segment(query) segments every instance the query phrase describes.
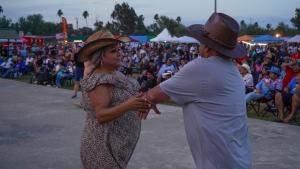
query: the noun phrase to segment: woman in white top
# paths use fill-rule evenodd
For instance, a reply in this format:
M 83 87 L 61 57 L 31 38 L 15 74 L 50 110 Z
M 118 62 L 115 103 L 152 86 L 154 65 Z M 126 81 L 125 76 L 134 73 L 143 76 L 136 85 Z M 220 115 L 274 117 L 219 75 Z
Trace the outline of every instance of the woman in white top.
M 253 79 L 253 75 L 252 77 L 250 66 L 248 64 L 244 63 L 245 64 L 242 64 L 240 68 L 240 72 L 242 76 L 245 83 L 246 91 L 246 93 L 248 93 L 252 91 L 253 91 L 253 85 L 254 87 Z

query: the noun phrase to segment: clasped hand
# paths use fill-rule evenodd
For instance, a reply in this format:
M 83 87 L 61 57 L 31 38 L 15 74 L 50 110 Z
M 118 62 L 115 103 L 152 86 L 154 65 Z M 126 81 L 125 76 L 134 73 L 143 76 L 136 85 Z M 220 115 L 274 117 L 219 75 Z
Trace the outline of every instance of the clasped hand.
M 138 116 L 141 120 L 145 120 L 147 117 L 151 109 L 157 114 L 161 114 L 161 113 L 156 106 L 156 104 L 153 104 L 148 98 L 147 100 L 146 93 L 140 93 L 137 95 L 130 99 L 133 99 L 137 101 L 136 103 L 137 103 L 136 109 L 138 114 Z

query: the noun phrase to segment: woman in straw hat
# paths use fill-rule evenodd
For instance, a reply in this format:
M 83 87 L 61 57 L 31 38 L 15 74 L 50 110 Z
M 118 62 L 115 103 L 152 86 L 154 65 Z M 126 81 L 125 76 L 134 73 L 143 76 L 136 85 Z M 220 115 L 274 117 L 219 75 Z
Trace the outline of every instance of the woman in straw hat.
M 81 83 L 83 91 L 83 106 L 87 114 L 84 128 L 81 140 L 81 151 L 80 156 L 85 169 L 122 169 L 126 168 L 128 162 L 134 150 L 140 134 L 141 122 L 136 111 L 144 111 L 150 108 L 151 104 L 143 99 L 138 98 L 137 94 L 140 87 L 137 81 L 125 76 L 117 70 L 121 64 L 121 57 L 119 53 L 119 43 L 124 39 L 117 38 L 107 31 L 99 31 L 89 37 L 86 42 L 86 45 L 77 53 L 79 61 L 84 62 L 88 62 L 92 64 L 89 68 L 94 67 L 83 79 Z

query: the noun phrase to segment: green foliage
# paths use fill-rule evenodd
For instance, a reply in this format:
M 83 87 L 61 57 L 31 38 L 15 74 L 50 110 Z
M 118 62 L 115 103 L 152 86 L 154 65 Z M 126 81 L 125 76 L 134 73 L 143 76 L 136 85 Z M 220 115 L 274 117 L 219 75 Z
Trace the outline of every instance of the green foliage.
M 277 26 L 274 31 L 276 31 L 272 34 L 274 34 L 278 33 L 284 36 L 291 36 L 297 34 L 297 30 L 295 29 L 290 28 L 289 25 L 285 24 L 284 22 L 280 22 Z
M 87 21 L 87 17 L 89 17 L 89 15 L 88 11 L 85 10 L 82 15 L 83 15 L 83 16 L 86 21 L 86 26 L 88 26 Z
M 95 24 L 94 22 L 95 30 L 96 31 L 103 29 L 103 22 L 101 21 L 96 20 Z
M 55 35 L 57 32 L 61 32 L 61 24 L 57 24 L 50 22 L 46 22 L 43 20 L 43 16 L 40 14 L 33 14 L 35 15 L 30 15 L 25 18 L 23 17 L 19 18 L 18 23 L 17 21 L 15 29 L 19 31 L 23 31 L 26 35 L 29 31 L 30 32 L 34 35 Z
M 6 16 L 2 16 L 1 18 L 0 16 L 0 28 L 10 28 L 12 23 L 11 19 L 6 18 Z
M 109 22 L 107 22 L 105 26 L 105 28 L 111 32 L 113 34 L 118 34 L 119 32 L 118 28 L 119 29 L 117 26 L 117 24 Z
M 296 27 L 299 33 L 300 31 L 300 8 L 296 8 L 295 11 L 295 15 L 291 20 L 292 24 L 293 22 L 294 27 Z
M 0 4 L 0 14 L 2 14 L 4 12 L 2 6 Z
M 184 25 L 181 24 L 181 18 L 178 16 L 176 19 L 176 20 L 170 18 L 166 16 L 160 16 L 157 14 L 155 14 L 154 17 L 154 23 L 147 27 L 152 34 L 156 35 L 161 32 L 164 28 L 167 28 L 172 36 L 182 36 L 187 34 L 187 31 Z
M 261 27 L 259 25 L 256 21 L 254 24 L 249 24 L 247 30 L 248 34 L 255 35 L 267 34 L 266 33 L 266 31 Z
M 111 15 L 112 21 L 108 22 L 105 24 L 101 21 L 96 20 L 94 24 L 94 30 L 88 27 L 87 20 L 89 13 L 85 10 L 82 15 L 86 21 L 86 26 L 78 30 L 74 30 L 72 24 L 68 25 L 68 34 L 86 35 L 90 35 L 95 31 L 100 30 L 104 28 L 108 29 L 114 34 L 118 34 L 129 35 L 133 34 L 148 35 L 156 35 L 161 32 L 165 28 L 167 28 L 173 36 L 179 36 L 186 35 L 187 31 L 185 27 L 182 23 L 182 20 L 180 16 L 178 16 L 174 19 L 166 16 L 161 16 L 155 13 L 153 23 L 147 27 L 145 26 L 144 21 L 144 16 L 136 14 L 135 10 L 126 3 L 116 4 L 113 11 Z M 29 32 L 35 35 L 54 35 L 57 33 L 61 32 L 61 23 L 45 22 L 41 14 L 36 14 L 30 15 L 26 17 L 20 17 L 16 23 L 12 22 L 12 20 L 3 15 L 3 9 L 1 5 L 0 6 L 0 28 L 9 28 L 14 29 L 18 31 L 22 31 L 26 34 Z M 279 32 L 283 36 L 291 36 L 300 33 L 300 7 L 295 10 L 295 16 L 290 19 L 296 29 L 290 27 L 286 23 L 281 22 L 273 28 L 271 24 L 267 24 L 265 27 L 261 27 L 257 22 L 247 24 L 243 19 L 240 23 L 240 35 L 248 34 L 253 35 L 269 34 L 274 35 Z M 62 17 L 63 13 L 61 9 L 58 9 L 57 14 L 58 17 Z
M 143 35 L 148 34 L 149 32 L 144 23 L 144 17 L 145 16 L 141 15 L 140 16 L 139 15 L 137 19 L 137 23 L 136 25 L 134 34 L 140 35 L 138 34 Z
M 91 28 L 87 27 L 83 27 L 79 29 L 79 32 L 81 32 L 81 34 L 86 35 L 90 35 L 94 32 L 93 31 Z
M 246 24 L 244 20 L 243 19 L 240 23 L 240 35 L 247 35 L 245 34 L 252 35 L 258 35 L 267 34 L 274 35 L 278 33 L 282 35 L 283 36 L 291 36 L 297 34 L 297 30 L 289 27 L 289 25 L 288 25 L 283 22 L 281 22 L 274 28 L 273 29 L 271 24 L 267 24 L 265 28 L 258 26 L 260 25 L 256 22 L 253 24 Z
M 177 23 L 180 24 L 181 22 L 181 17 L 179 15 L 176 19 Z
M 60 19 L 63 14 L 62 10 L 60 8 L 57 13 L 57 14 L 59 17 Z
M 112 21 L 113 22 L 109 22 L 106 24 L 106 28 L 110 30 L 112 32 L 118 34 L 122 34 L 126 35 L 133 34 L 146 34 L 147 30 L 144 24 L 144 18 L 143 14 L 138 16 L 135 11 L 135 10 L 126 3 L 122 3 L 120 6 L 120 4 L 116 4 L 114 8 L 114 10 L 111 15 Z

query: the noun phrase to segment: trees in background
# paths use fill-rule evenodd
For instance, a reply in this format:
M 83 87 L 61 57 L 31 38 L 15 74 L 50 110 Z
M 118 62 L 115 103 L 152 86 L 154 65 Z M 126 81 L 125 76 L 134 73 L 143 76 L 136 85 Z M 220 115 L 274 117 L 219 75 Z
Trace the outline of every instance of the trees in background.
M 0 4 L 0 14 L 4 14 L 2 13 L 4 12 L 2 6 Z
M 131 34 L 147 34 L 148 32 L 144 24 L 144 18 L 143 14 L 138 16 L 135 11 L 135 10 L 126 3 L 121 3 L 123 4 L 116 4 L 113 11 L 111 15 L 112 20 L 111 22 L 107 22 L 106 27 L 108 29 L 112 32 L 116 34 L 116 33 L 128 35 Z
M 62 17 L 63 13 L 61 9 L 60 8 L 57 12 L 57 14 L 60 19 L 60 21 L 62 21 Z
M 157 14 L 155 14 L 154 17 L 154 23 L 148 26 L 148 30 L 154 35 L 156 35 L 161 32 L 164 28 L 167 28 L 169 31 L 171 35 L 176 36 L 182 36 L 187 34 L 187 31 L 185 27 L 181 22 L 181 18 L 179 16 L 175 19 L 170 18 L 166 16 L 160 16 Z
M 279 22 L 277 26 L 273 28 L 271 24 L 267 24 L 265 28 L 260 26 L 259 25 L 257 22 L 248 24 L 247 25 L 243 19 L 240 23 L 240 35 L 246 35 L 244 34 L 253 35 L 258 35 L 269 34 L 273 35 L 278 34 L 285 36 L 291 36 L 296 34 L 300 32 L 298 31 L 297 30 L 297 29 L 292 28 L 288 25 L 283 22 Z
M 300 8 L 296 8 L 295 11 L 295 16 L 293 18 L 292 17 L 290 21 L 292 22 L 293 26 L 297 28 L 298 32 L 300 32 Z
M 10 28 L 12 24 L 12 23 L 11 19 L 6 18 L 6 16 L 2 16 L 1 18 L 0 16 L 0 28 Z
M 95 24 L 94 22 L 95 31 L 97 31 L 103 29 L 103 22 L 101 21 L 96 20 Z
M 132 35 L 130 34 L 143 35 L 156 35 L 161 32 L 166 27 L 172 35 L 178 36 L 187 35 L 186 28 L 182 23 L 182 19 L 179 15 L 174 19 L 167 16 L 156 14 L 154 15 L 152 24 L 145 26 L 144 21 L 144 16 L 136 14 L 135 9 L 127 4 L 129 3 L 124 3 L 120 4 L 116 4 L 111 15 L 112 20 L 105 24 L 101 21 L 97 19 L 93 25 L 94 29 L 88 27 L 87 19 L 90 15 L 86 9 L 82 14 L 86 22 L 86 26 L 74 31 L 72 23 L 68 25 L 68 34 L 80 34 L 89 35 L 96 31 L 104 28 L 109 29 L 112 33 L 117 34 Z M 24 17 L 20 17 L 15 23 L 4 15 L 2 6 L 0 4 L 0 28 L 10 28 L 18 31 L 22 31 L 26 34 L 30 33 L 36 35 L 54 35 L 57 33 L 61 32 L 61 23 L 48 22 L 44 20 L 42 14 L 35 14 Z M 271 24 L 268 24 L 264 27 L 260 26 L 257 22 L 251 23 L 246 23 L 243 19 L 240 23 L 240 35 L 250 34 L 254 35 L 269 34 L 275 35 L 273 34 L 279 33 L 284 36 L 291 36 L 300 33 L 300 8 L 295 9 L 295 14 L 293 18 L 291 18 L 291 23 L 293 24 L 294 28 L 283 22 L 279 22 L 274 28 Z M 59 8 L 56 15 L 61 19 L 63 15 L 63 11 Z
M 85 10 L 82 15 L 86 21 L 86 26 L 88 26 L 87 19 L 89 16 L 89 14 L 87 10 Z
M 47 22 L 43 20 L 43 16 L 40 14 L 33 14 L 35 15 L 30 15 L 25 18 L 26 17 L 20 17 L 17 22 L 14 23 L 7 19 L 6 18 L 5 16 L 1 17 L 0 18 L 0 27 L 3 28 L 10 28 L 14 29 L 18 31 L 22 31 L 25 33 L 40 35 L 44 35 L 55 34 L 55 33 L 60 31 L 60 25 L 52 22 Z

